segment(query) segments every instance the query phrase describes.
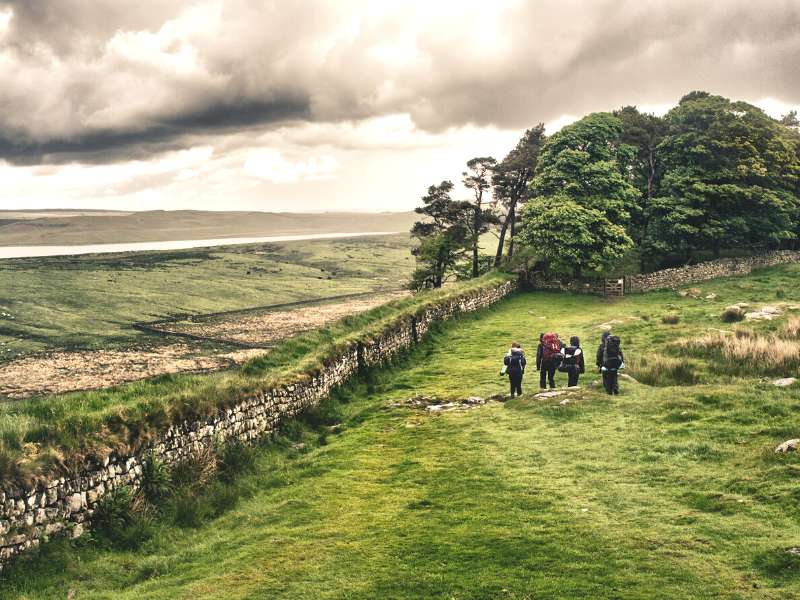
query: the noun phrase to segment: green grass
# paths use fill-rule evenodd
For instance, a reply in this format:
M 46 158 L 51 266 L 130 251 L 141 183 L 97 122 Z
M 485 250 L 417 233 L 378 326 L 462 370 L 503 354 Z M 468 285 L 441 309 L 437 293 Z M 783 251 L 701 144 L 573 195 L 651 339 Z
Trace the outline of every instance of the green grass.
M 505 274 L 490 274 L 481 278 L 443 289 L 388 303 L 369 311 L 348 317 L 321 329 L 296 336 L 279 344 L 268 354 L 246 364 L 243 368 L 202 375 L 168 375 L 108 389 L 0 403 L 0 481 L 28 482 L 32 476 L 48 472 L 67 470 L 82 464 L 87 456 L 102 455 L 106 448 L 137 447 L 172 423 L 213 416 L 222 408 L 230 407 L 262 390 L 307 379 L 316 374 L 347 345 L 362 339 L 372 339 L 393 326 L 397 321 L 469 291 L 495 286 L 513 277 Z
M 615 301 L 548 293 L 520 294 L 483 313 L 446 325 L 399 363 L 346 390 L 303 421 L 288 424 L 283 437 L 257 451 L 255 472 L 238 476 L 228 485 L 237 495 L 218 502 L 225 510 L 184 508 L 179 519 L 170 506 L 152 525 L 151 537 L 135 550 L 112 550 L 92 541 L 52 543 L 40 556 L 21 560 L 0 586 L 0 598 L 63 598 L 73 589 L 77 598 L 686 598 L 787 598 L 800 596 L 800 558 L 785 551 L 800 544 L 800 454 L 774 455 L 774 445 L 800 433 L 800 387 L 776 388 L 754 379 L 719 375 L 706 362 L 695 358 L 695 385 L 672 385 L 665 375 L 653 386 L 622 382 L 622 395 L 609 398 L 592 385 L 566 405 L 532 399 L 536 373 L 530 369 L 523 384 L 529 395 L 511 402 L 436 416 L 388 406 L 418 393 L 452 399 L 505 392 L 506 382 L 497 375 L 500 360 L 512 338 L 522 342 L 530 353 L 540 330 L 581 335 L 588 350 L 594 347 L 601 323 L 616 318 L 627 360 L 653 351 L 667 356 L 670 341 L 720 324 L 720 306 L 737 301 L 766 301 L 781 281 L 791 302 L 797 300 L 797 265 L 765 271 L 751 278 L 717 281 L 699 286 L 720 296 L 716 301 L 683 299 L 668 291 Z M 659 317 L 668 309 L 682 315 L 678 325 L 661 324 Z M 340 433 L 323 433 L 338 419 Z M 782 323 L 764 323 L 757 327 L 776 330 Z M 219 489 L 205 492 L 216 500 Z
M 411 241 L 408 235 L 395 236 L 305 241 L 173 251 L 5 260 L 0 261 L 0 361 L 9 360 L 26 353 L 50 349 L 108 348 L 158 340 L 130 328 L 132 322 L 156 320 L 177 314 L 191 314 L 230 310 L 346 294 L 401 287 L 414 268 L 410 253 Z

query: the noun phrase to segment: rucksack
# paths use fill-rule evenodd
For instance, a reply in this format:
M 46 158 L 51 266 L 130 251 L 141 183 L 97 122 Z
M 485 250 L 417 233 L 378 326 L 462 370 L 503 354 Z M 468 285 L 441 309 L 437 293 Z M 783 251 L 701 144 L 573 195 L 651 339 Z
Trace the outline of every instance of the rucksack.
M 509 359 L 509 363 L 508 367 L 510 371 L 512 368 L 522 370 L 522 363 L 521 365 L 522 354 L 512 353 Z
M 561 348 L 560 342 L 555 334 L 549 333 L 544 336 L 542 341 L 543 347 L 543 361 L 551 361 L 551 359 L 555 359 L 559 364 L 563 357 L 560 352 Z
M 620 354 L 620 337 L 612 335 L 607 338 L 603 352 L 603 366 L 608 369 L 617 369 L 621 366 L 622 362 Z
M 578 348 L 573 346 L 569 346 L 564 349 L 564 357 L 563 361 L 559 367 L 559 371 L 563 372 L 567 372 L 571 369 L 577 366 L 577 362 L 578 362 L 576 353 Z

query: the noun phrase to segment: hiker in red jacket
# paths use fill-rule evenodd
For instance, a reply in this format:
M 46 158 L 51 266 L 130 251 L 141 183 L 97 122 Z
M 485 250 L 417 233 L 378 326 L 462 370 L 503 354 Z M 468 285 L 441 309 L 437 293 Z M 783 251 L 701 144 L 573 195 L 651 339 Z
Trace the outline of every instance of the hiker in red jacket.
M 548 382 L 551 389 L 555 388 L 555 382 L 554 377 L 556 372 L 564 357 L 561 351 L 561 343 L 557 333 L 547 333 L 542 338 L 541 346 L 542 350 L 540 369 L 540 388 L 545 389 Z

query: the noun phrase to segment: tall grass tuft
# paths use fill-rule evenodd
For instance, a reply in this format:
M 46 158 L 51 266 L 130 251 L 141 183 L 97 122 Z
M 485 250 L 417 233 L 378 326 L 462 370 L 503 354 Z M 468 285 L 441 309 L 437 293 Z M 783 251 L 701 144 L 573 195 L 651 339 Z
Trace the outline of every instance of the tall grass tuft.
M 700 381 L 695 365 L 691 360 L 668 357 L 658 354 L 652 354 L 646 357 L 632 356 L 626 360 L 626 366 L 631 376 L 641 383 L 652 386 L 692 385 Z
M 676 324 L 680 321 L 680 317 L 677 313 L 671 312 L 673 313 L 668 313 L 662 316 L 661 320 L 663 324 Z
M 793 340 L 800 340 L 800 318 L 796 317 L 790 317 L 787 322 L 783 329 L 781 336 L 786 339 Z
M 697 338 L 680 340 L 674 345 L 683 352 L 690 355 L 706 358 L 712 358 L 711 366 L 716 370 L 745 374 L 781 375 L 800 368 L 800 341 L 796 339 L 787 339 L 781 335 L 787 335 L 789 328 L 787 324 L 787 329 L 778 334 L 771 333 L 764 335 L 758 334 L 748 329 L 739 328 L 732 334 L 721 332 L 708 333 Z
M 745 318 L 745 311 L 741 307 L 737 306 L 729 306 L 722 311 L 721 317 L 722 321 L 728 323 L 736 322 L 741 321 Z

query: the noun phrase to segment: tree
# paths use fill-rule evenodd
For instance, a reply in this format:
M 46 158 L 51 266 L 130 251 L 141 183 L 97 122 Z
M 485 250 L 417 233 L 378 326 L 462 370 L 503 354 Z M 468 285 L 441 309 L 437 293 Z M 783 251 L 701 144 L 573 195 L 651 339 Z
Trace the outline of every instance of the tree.
M 798 120 L 798 114 L 796 110 L 790 110 L 790 112 L 785 115 L 783 115 L 779 122 L 783 125 L 787 127 L 792 128 L 796 130 L 800 127 L 800 120 Z
M 657 148 L 666 133 L 666 126 L 663 119 L 651 114 L 639 112 L 635 106 L 626 106 L 614 112 L 614 115 L 622 121 L 623 127 L 619 137 L 620 143 L 630 146 L 632 150 L 630 169 L 633 183 L 640 192 L 639 209 L 635 214 L 634 238 L 639 244 L 646 235 L 648 209 L 656 193 L 658 182 L 663 170 Z
M 532 248 L 542 260 L 546 262 L 550 270 L 578 277 L 587 271 L 600 271 L 620 259 L 633 243 L 621 225 L 614 224 L 598 209 L 582 206 L 564 194 L 530 200 L 523 208 L 521 224 L 518 236 L 520 242 Z
M 412 277 L 412 289 L 440 288 L 464 253 L 467 242 L 472 207 L 470 203 L 453 201 L 450 195 L 454 186 L 451 181 L 443 181 L 438 185 L 433 185 L 428 188 L 428 194 L 422 197 L 423 206 L 415 208 L 416 213 L 425 216 L 424 220 L 415 222 L 411 230 L 411 235 L 420 241 L 420 245 L 412 250 L 418 265 Z
M 463 172 L 463 185 L 473 192 L 474 199 L 472 203 L 472 219 L 469 229 L 470 242 L 472 253 L 472 277 L 476 277 L 480 274 L 479 259 L 479 240 L 481 235 L 489 230 L 489 226 L 498 223 L 498 219 L 492 210 L 484 208 L 484 195 L 491 186 L 491 174 L 497 163 L 496 159 L 489 157 L 476 157 L 467 162 L 468 171 Z
M 667 133 L 657 149 L 665 165 L 660 194 L 648 208 L 649 225 L 645 242 L 645 253 L 654 258 L 668 254 L 687 256 L 698 250 L 710 250 L 718 257 L 722 247 L 778 245 L 796 237 L 798 202 L 797 194 L 800 169 L 796 136 L 755 106 L 702 92 L 694 92 L 684 97 L 665 117 Z
M 544 125 L 541 123 L 533 128 L 526 131 L 515 147 L 494 169 L 492 177 L 495 198 L 505 207 L 506 213 L 501 225 L 497 250 L 495 256 L 494 267 L 500 266 L 507 232 L 509 236 L 508 258 L 513 257 L 515 228 L 518 206 L 528 195 L 528 185 L 534 173 L 542 147 L 546 140 Z

